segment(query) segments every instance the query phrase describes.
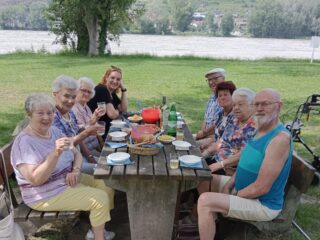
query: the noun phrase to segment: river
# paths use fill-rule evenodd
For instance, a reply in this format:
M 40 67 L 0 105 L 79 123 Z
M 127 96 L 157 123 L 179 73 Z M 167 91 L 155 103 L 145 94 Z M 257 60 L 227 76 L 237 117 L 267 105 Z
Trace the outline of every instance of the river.
M 312 49 L 310 45 L 310 39 L 306 40 L 248 38 L 234 37 L 227 38 L 223 37 L 184 36 L 170 36 L 148 35 L 121 34 L 119 43 L 111 42 L 111 51 L 115 54 L 148 54 L 158 56 L 194 56 L 216 58 L 223 58 L 248 59 L 252 60 L 272 57 L 306 59 L 311 59 Z M 51 33 L 43 31 L 20 31 L 0 30 L 0 54 L 3 54 L 20 50 L 32 50 L 37 51 L 42 48 L 49 52 L 53 53 L 62 49 L 62 45 L 52 43 L 55 41 L 55 35 Z M 313 59 L 320 59 L 320 50 L 316 49 Z

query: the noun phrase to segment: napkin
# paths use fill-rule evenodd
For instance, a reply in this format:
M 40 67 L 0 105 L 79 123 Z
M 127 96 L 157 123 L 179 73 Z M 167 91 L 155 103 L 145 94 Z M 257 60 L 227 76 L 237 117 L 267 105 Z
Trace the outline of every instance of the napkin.
M 121 131 L 121 128 L 114 127 L 110 127 L 109 130 L 109 134 L 110 132 Z
M 129 159 L 128 159 L 121 163 L 115 163 L 107 157 L 107 165 L 115 166 L 119 166 L 126 165 L 134 164 L 134 162 Z
M 180 165 L 180 167 L 193 168 L 203 168 L 203 164 L 202 161 L 196 162 L 198 163 L 191 164 L 187 164 L 181 161 L 179 161 Z
M 121 142 L 116 142 L 108 141 L 104 143 L 106 144 L 111 148 L 118 148 L 127 146 L 127 143 Z

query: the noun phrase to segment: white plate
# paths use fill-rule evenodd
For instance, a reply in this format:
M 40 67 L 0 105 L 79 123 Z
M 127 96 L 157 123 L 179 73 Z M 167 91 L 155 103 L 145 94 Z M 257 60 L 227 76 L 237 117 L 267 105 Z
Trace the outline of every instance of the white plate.
M 199 162 L 201 162 L 201 158 L 197 156 L 193 155 L 182 155 L 184 156 L 180 156 L 179 159 L 182 162 L 188 165 L 188 164 L 191 165 L 195 164 Z
M 178 141 L 173 141 L 172 144 L 177 147 L 184 148 L 189 148 L 191 145 L 189 142 L 177 140 Z
M 126 124 L 127 123 L 121 120 L 114 120 L 110 122 L 112 123 L 111 124 L 113 127 L 120 128 L 124 127 Z
M 123 152 L 115 152 L 117 153 L 113 153 L 108 156 L 108 157 L 112 162 L 116 163 L 120 163 L 124 162 L 130 158 L 130 154 Z
M 109 136 L 113 138 L 123 138 L 127 136 L 128 134 L 126 132 L 120 131 L 117 131 L 109 133 Z

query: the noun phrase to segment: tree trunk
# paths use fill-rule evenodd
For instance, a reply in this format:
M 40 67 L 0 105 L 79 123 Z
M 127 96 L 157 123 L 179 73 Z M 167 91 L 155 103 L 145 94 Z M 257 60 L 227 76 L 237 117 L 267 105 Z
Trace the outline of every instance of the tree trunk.
M 90 14 L 86 14 L 84 21 L 86 25 L 88 31 L 89 39 L 89 47 L 88 56 L 95 56 L 99 55 L 99 32 L 99 26 L 97 17 L 94 16 Z

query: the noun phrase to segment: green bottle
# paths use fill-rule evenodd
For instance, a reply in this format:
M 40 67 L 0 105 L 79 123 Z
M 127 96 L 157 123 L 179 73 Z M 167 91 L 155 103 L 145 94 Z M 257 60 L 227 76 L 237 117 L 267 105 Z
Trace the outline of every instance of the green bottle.
M 176 136 L 177 119 L 176 108 L 174 103 L 172 103 L 169 114 L 168 119 L 168 127 L 167 134 L 174 137 Z

